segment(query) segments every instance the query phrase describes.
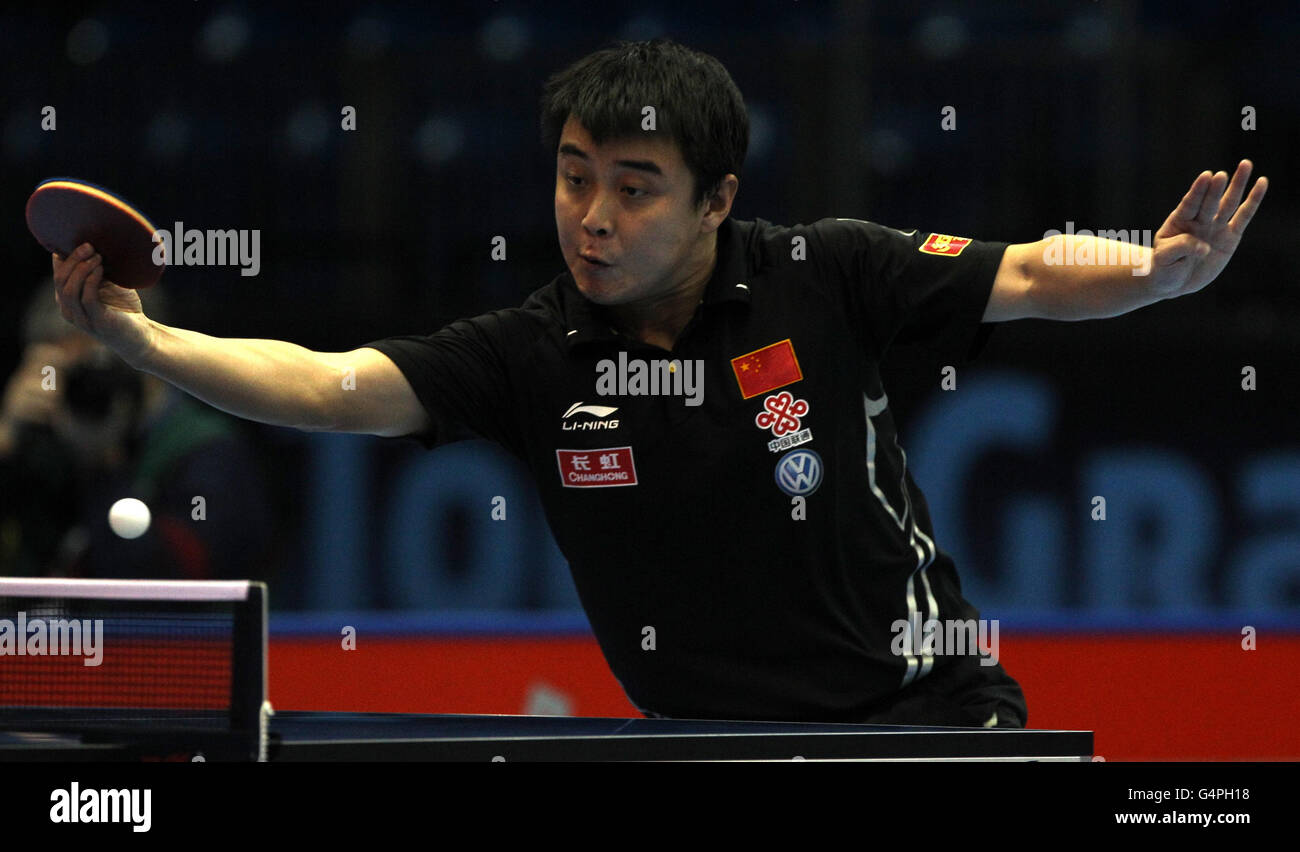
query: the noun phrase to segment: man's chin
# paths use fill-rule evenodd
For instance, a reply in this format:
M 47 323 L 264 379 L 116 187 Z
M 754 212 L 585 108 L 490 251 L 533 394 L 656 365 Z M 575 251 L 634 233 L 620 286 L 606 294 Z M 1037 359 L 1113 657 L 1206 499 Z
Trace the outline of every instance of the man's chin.
M 589 301 L 604 306 L 614 306 L 628 301 L 625 287 L 613 282 L 593 281 L 578 276 L 574 276 L 575 285 L 581 294 Z

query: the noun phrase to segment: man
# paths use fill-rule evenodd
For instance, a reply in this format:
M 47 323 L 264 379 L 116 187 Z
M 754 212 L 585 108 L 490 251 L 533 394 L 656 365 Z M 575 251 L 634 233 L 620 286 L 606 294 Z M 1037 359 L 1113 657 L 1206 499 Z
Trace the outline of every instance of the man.
M 1085 247 L 1077 235 L 1014 247 L 835 218 L 792 228 L 728 219 L 749 137 L 743 99 L 717 60 L 665 41 L 618 45 L 586 57 L 547 81 L 542 104 L 544 138 L 556 155 L 555 223 L 568 270 L 518 308 L 457 322 L 428 337 L 389 338 L 346 353 L 317 353 L 281 341 L 217 339 L 146 320 L 134 293 L 109 284 L 89 247 L 55 263 L 58 300 L 69 320 L 99 336 L 132 364 L 236 415 L 296 428 L 417 437 L 429 447 L 472 433 L 498 441 L 528 464 L 602 650 L 631 700 L 649 716 L 1023 726 L 1028 718 L 1021 690 L 984 647 L 957 653 L 935 642 L 937 625 L 978 618 L 961 594 L 953 562 L 937 545 L 924 499 L 907 470 L 877 366 L 891 342 L 938 337 L 978 351 L 980 323 L 1036 316 L 1063 320 L 1110 316 L 1203 288 L 1222 270 L 1265 192 L 1262 178 L 1238 211 L 1250 170 L 1199 176 L 1153 242 L 1123 263 L 1053 265 L 1054 251 Z

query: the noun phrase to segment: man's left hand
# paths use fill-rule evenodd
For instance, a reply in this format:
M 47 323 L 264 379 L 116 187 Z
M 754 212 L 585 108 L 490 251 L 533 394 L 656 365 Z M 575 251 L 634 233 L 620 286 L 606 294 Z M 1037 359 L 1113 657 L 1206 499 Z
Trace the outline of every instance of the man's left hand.
M 1245 230 L 1262 202 L 1268 186 L 1267 177 L 1259 177 L 1243 204 L 1241 200 L 1253 167 L 1249 160 L 1242 160 L 1229 182 L 1227 172 L 1202 172 L 1194 181 L 1187 193 L 1154 236 L 1150 287 L 1161 299 L 1178 297 L 1199 291 L 1213 281 L 1225 267 L 1235 251 Z

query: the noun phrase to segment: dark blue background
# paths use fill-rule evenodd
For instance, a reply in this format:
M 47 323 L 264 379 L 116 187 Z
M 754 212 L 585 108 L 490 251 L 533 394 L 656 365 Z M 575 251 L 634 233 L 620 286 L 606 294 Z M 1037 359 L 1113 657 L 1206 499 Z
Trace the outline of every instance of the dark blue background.
M 837 215 L 982 238 L 1028 243 L 1073 221 L 1078 228 L 1157 229 L 1200 169 L 1229 170 L 1244 156 L 1274 185 L 1231 266 L 1207 291 L 1106 321 L 1021 321 L 999 327 L 981 360 L 960 368 L 957 393 L 938 391 L 939 364 L 926 350 L 895 350 L 884 375 L 915 477 L 929 498 L 940 545 L 955 555 L 970 597 L 987 615 L 1131 620 L 1134 615 L 1200 623 L 1264 614 L 1292 623 L 1300 616 L 1300 410 L 1294 147 L 1300 138 L 1300 13 L 1293 4 L 1184 2 L 951 3 L 475 3 L 266 6 L 259 4 L 53 4 L 0 14 L 3 250 L 13 308 L 0 326 L 0 367 L 17 364 L 20 307 L 50 264 L 23 227 L 20 209 L 34 185 L 49 175 L 81 176 L 122 192 L 161 224 L 262 230 L 261 275 L 241 278 L 236 268 L 170 268 L 163 280 L 176 325 L 219 336 L 286 339 L 320 351 L 346 351 L 380 336 L 429 332 L 457 317 L 516 304 L 563 269 L 552 216 L 553 157 L 538 144 L 536 99 L 545 76 L 614 38 L 668 35 L 720 58 L 745 95 L 754 127 L 734 215 L 789 224 Z M 425 455 L 413 444 L 246 425 L 276 490 L 278 557 L 247 572 L 273 578 L 273 604 L 293 609 L 572 610 L 575 597 L 521 469 L 490 445 L 466 443 Z M 1108 521 L 1089 519 L 1093 494 L 1108 496 Z M 40 130 L 40 109 L 57 106 L 58 131 Z M 508 261 L 489 259 L 493 236 L 507 237 Z M 343 105 L 357 108 L 357 131 L 338 128 Z M 507 521 L 490 520 L 490 499 L 507 497 Z M 1240 389 L 1242 366 L 1257 368 L 1258 391 Z M 957 108 L 957 130 L 939 129 L 943 106 Z M 1257 131 L 1241 129 L 1243 106 L 1257 109 Z

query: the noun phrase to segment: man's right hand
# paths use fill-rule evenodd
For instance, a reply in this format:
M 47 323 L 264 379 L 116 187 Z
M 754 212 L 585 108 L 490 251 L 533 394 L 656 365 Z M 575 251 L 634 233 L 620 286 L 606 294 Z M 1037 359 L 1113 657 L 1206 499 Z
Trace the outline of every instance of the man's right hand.
M 90 244 L 81 244 L 68 258 L 53 254 L 53 273 L 56 300 L 65 319 L 90 334 L 123 357 L 128 363 L 135 364 L 150 346 L 150 322 L 143 313 L 141 300 L 135 290 L 121 287 L 105 279 L 102 260 Z

